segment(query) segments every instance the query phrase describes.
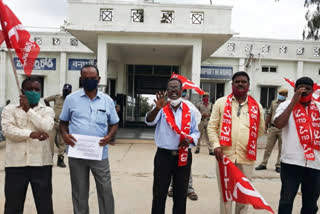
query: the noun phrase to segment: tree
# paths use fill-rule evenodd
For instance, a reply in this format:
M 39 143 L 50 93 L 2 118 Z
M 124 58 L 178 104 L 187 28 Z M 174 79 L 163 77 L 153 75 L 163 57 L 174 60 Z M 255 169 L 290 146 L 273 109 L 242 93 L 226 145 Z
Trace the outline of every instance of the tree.
M 310 39 L 319 40 L 320 38 L 320 0 L 305 0 L 304 7 L 308 8 L 307 9 L 305 16 L 307 23 L 303 31 L 303 39 Z

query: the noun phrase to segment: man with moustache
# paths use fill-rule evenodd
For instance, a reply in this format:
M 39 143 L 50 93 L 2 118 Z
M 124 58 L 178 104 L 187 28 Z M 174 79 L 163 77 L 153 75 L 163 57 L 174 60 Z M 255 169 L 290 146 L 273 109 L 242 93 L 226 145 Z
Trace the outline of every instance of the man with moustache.
M 232 214 L 232 201 L 224 202 L 221 189 L 221 185 L 218 162 L 223 160 L 223 155 L 226 155 L 242 172 L 250 181 L 252 177 L 253 167 L 256 159 L 257 149 L 257 137 L 264 134 L 264 118 L 262 106 L 249 95 L 248 94 L 250 83 L 250 78 L 246 72 L 236 72 L 232 78 L 232 93 L 217 100 L 213 107 L 210 119 L 208 125 L 208 130 L 209 140 L 213 143 L 215 156 L 217 160 L 217 164 L 216 168 L 218 185 L 220 193 L 220 214 Z M 236 214 L 247 213 L 248 205 L 236 203 Z
M 39 214 L 53 214 L 52 191 L 52 155 L 50 147 L 49 134 L 54 125 L 54 111 L 49 107 L 43 106 L 40 102 L 40 97 L 41 85 L 36 79 L 28 78 L 22 82 L 22 95 L 20 95 L 20 101 L 19 105 L 9 104 L 3 109 L 2 116 L 2 127 L 6 140 L 5 167 L 5 203 L 4 214 L 12 214 L 23 213 L 26 194 L 30 182 L 33 194 L 37 212 Z
M 54 128 L 50 136 L 50 140 L 51 144 L 52 154 L 54 154 L 54 145 L 56 141 L 56 146 L 58 147 L 58 151 L 57 166 L 63 168 L 67 167 L 66 166 L 64 162 L 64 154 L 66 146 L 66 145 L 61 135 L 59 127 L 59 117 L 62 110 L 63 104 L 65 99 L 72 91 L 72 87 L 71 85 L 66 83 L 63 87 L 62 94 L 63 95 L 59 94 L 48 97 L 44 99 L 45 104 L 50 107 L 50 102 L 54 102 L 55 121 Z
M 275 171 L 280 174 L 280 159 L 282 142 L 281 135 L 281 129 L 276 128 L 273 122 L 276 111 L 276 110 L 281 103 L 285 101 L 288 95 L 288 91 L 287 89 L 283 87 L 279 89 L 278 94 L 277 100 L 273 100 L 272 102 L 266 118 L 265 125 L 265 132 L 268 133 L 267 142 L 264 153 L 263 160 L 260 164 L 260 165 L 255 168 L 255 170 L 266 170 L 267 168 L 267 164 L 273 149 L 276 143 L 278 142 L 278 152 L 277 161 L 275 165 Z M 269 124 L 270 128 L 268 129 Z
M 173 205 L 172 214 L 186 214 L 186 201 L 188 185 L 192 160 L 191 147 L 195 146 L 199 137 L 199 133 L 194 112 L 188 105 L 183 102 L 181 97 L 182 91 L 182 82 L 178 79 L 173 78 L 168 81 L 167 87 L 168 103 L 165 99 L 165 92 L 160 92 L 156 93 L 155 108 L 146 114 L 145 123 L 150 126 L 156 125 L 155 136 L 155 142 L 157 146 L 157 150 L 154 161 L 154 174 L 153 189 L 152 214 L 164 214 L 167 195 L 171 179 L 173 180 Z
M 79 134 L 83 135 L 101 137 L 99 144 L 103 149 L 102 160 L 92 160 L 69 157 L 69 164 L 71 181 L 73 208 L 75 214 L 89 214 L 89 208 L 88 204 L 89 194 L 89 174 L 91 170 L 95 180 L 98 198 L 99 210 L 99 214 L 114 214 L 114 199 L 112 191 L 111 179 L 108 156 L 108 144 L 113 145 L 111 141 L 117 130 L 119 120 L 113 100 L 107 95 L 99 91 L 97 87 L 100 80 L 99 71 L 97 67 L 93 65 L 84 65 L 80 71 L 82 84 L 84 88 L 77 91 L 67 96 L 60 116 L 60 129 L 66 144 L 74 147 L 77 143 L 73 134 Z
M 294 95 L 292 99 L 280 104 L 276 112 L 274 123 L 277 128 L 282 129 L 282 142 L 283 140 L 281 159 L 281 169 L 280 176 L 282 184 L 278 212 L 280 214 L 291 214 L 294 200 L 300 185 L 302 194 L 302 203 L 301 214 L 316 214 L 318 209 L 317 203 L 320 193 L 320 110 L 320 106 L 312 100 L 313 86 L 314 84 L 312 79 L 308 77 L 300 77 L 295 84 Z

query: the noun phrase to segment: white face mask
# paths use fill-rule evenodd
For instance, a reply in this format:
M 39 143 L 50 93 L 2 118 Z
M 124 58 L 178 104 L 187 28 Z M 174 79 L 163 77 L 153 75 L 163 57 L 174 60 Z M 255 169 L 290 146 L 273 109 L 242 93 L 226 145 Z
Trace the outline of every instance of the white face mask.
M 174 107 L 178 106 L 182 101 L 182 98 L 181 97 L 175 100 L 171 100 L 169 97 L 168 100 L 169 102 L 170 100 L 170 105 L 172 105 Z

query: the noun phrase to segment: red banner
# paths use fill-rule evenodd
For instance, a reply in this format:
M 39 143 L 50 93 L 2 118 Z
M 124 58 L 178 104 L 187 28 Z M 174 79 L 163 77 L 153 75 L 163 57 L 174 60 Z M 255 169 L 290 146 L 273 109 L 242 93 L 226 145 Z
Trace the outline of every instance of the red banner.
M 7 48 L 12 48 L 14 49 L 24 68 L 26 75 L 30 76 L 34 65 L 35 60 L 40 50 L 39 46 L 30 38 L 30 34 L 24 27 L 19 20 L 6 4 L 4 4 L 2 0 L 0 0 L 0 20 L 2 29 L 5 39 Z
M 175 78 L 180 80 L 181 81 L 183 86 L 182 89 L 194 89 L 197 93 L 201 95 L 204 94 L 204 91 L 199 87 L 191 81 L 184 77 L 184 76 L 173 73 L 171 76 L 171 78 Z
M 221 182 L 221 186 L 224 200 L 225 202 L 232 201 L 243 204 L 250 204 L 256 209 L 264 209 L 274 213 L 272 209 L 260 194 L 254 187 L 251 183 L 235 165 L 225 156 L 223 156 L 223 161 L 219 161 L 219 169 Z
M 0 46 L 2 44 L 5 39 L 5 37 L 3 31 L 0 30 Z

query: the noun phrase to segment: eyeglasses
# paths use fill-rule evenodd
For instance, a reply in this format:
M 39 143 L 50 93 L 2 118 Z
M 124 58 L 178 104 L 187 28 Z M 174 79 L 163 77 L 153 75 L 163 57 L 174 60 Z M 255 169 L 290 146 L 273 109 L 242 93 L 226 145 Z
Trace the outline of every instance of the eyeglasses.
M 167 86 L 167 90 L 177 90 L 181 88 L 178 86 L 172 86 L 174 87 L 169 86 L 168 88 Z

